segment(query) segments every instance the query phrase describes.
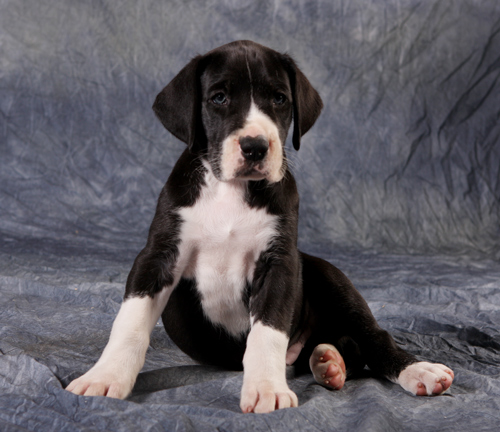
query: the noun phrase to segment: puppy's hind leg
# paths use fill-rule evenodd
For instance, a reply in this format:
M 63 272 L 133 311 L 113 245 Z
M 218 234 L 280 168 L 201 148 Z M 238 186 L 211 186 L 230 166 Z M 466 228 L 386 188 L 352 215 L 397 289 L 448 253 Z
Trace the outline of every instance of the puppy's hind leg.
M 71 382 L 66 389 L 74 394 L 90 396 L 105 396 L 122 399 L 126 398 L 131 392 L 137 377 L 144 364 L 146 352 L 149 345 L 150 335 L 156 323 L 168 300 L 171 290 L 166 288 L 153 297 L 129 297 L 124 300 L 114 322 L 109 340 L 99 360 L 87 373 Z
M 349 370 L 363 368 L 365 363 L 375 373 L 401 385 L 404 389 L 418 396 L 429 395 L 438 395 L 449 389 L 454 378 L 453 370 L 444 365 L 418 361 L 416 357 L 399 347 L 389 333 L 379 327 L 366 302 L 343 273 L 332 265 L 320 259 L 302 253 L 303 278 L 307 300 L 317 320 L 314 337 L 322 342 L 331 342 L 331 334 L 336 334 L 334 341 L 342 353 L 347 351 L 338 345 L 340 339 L 352 340 L 360 355 L 343 357 Z M 317 381 L 328 375 L 323 371 L 328 362 L 312 359 L 312 369 Z M 326 349 L 332 359 L 331 362 L 339 364 L 338 358 L 333 350 Z M 324 361 L 325 355 L 320 355 Z M 335 382 L 340 381 L 336 377 Z

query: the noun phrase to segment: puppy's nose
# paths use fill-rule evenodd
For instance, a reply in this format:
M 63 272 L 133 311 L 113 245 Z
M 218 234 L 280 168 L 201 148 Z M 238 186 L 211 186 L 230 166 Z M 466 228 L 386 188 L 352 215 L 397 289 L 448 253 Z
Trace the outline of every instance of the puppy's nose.
M 263 159 L 266 155 L 269 148 L 269 144 L 267 140 L 261 135 L 254 137 L 248 136 L 239 138 L 239 141 L 242 152 L 246 160 L 253 161 L 259 161 Z

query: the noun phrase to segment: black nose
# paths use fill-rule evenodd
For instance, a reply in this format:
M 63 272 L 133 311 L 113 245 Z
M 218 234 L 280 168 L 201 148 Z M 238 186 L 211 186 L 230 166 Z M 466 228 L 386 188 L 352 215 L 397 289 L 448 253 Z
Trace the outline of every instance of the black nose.
M 269 148 L 269 144 L 267 140 L 261 135 L 255 137 L 247 136 L 239 139 L 240 146 L 244 157 L 250 161 L 259 161 L 264 159 Z

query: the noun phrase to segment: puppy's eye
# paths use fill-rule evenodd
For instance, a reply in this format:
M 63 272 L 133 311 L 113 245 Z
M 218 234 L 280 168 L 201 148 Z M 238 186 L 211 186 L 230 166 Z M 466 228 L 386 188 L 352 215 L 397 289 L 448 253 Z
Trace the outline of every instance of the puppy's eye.
M 279 93 L 279 92 L 275 94 L 274 97 L 273 101 L 274 105 L 283 105 L 287 100 L 286 96 L 282 93 Z
M 224 93 L 220 92 L 216 94 L 210 99 L 212 103 L 213 103 L 216 105 L 227 105 L 228 101 Z

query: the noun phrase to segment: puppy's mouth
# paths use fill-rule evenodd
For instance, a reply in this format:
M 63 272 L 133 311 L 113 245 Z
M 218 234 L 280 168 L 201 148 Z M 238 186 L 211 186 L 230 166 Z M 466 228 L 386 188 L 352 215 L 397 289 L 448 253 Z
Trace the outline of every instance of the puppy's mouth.
M 246 161 L 242 158 L 239 162 L 240 164 L 240 168 L 236 170 L 234 175 L 236 179 L 245 180 L 251 180 L 256 181 L 261 180 L 268 179 L 269 175 L 269 170 L 268 170 L 264 161 L 254 162 L 250 162 Z

